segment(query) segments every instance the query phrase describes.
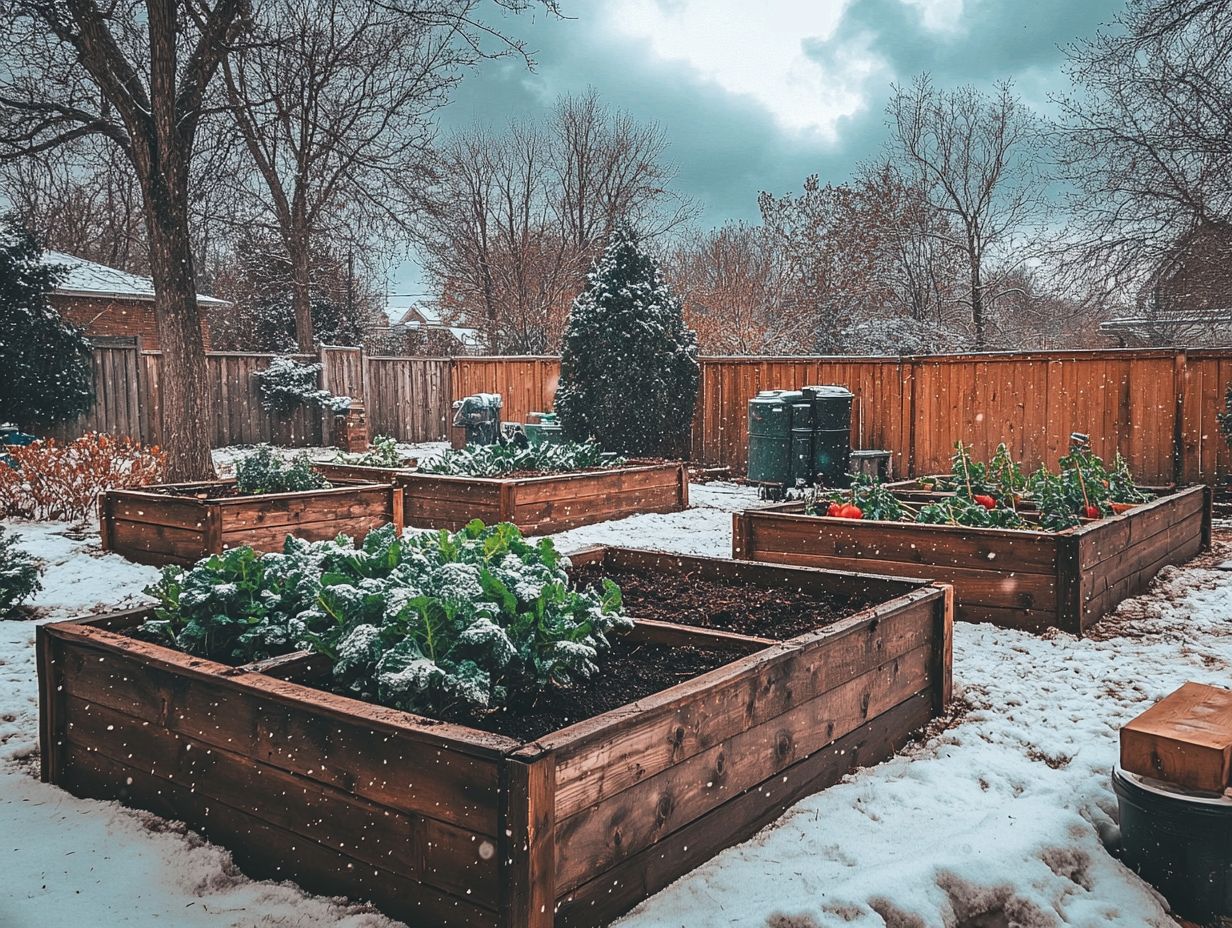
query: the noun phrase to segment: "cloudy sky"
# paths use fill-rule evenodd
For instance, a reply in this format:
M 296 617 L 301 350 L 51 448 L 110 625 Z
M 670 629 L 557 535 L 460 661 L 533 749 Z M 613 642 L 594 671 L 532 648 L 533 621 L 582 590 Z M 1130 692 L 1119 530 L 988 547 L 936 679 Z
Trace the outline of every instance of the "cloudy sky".
M 758 191 L 791 192 L 812 172 L 837 183 L 877 152 L 885 135 L 884 108 L 891 83 L 928 70 L 940 86 L 1013 78 L 1025 100 L 1047 111 L 1049 94 L 1065 90 L 1062 46 L 1093 33 L 1123 8 L 1125 0 L 704 0 L 561 0 L 564 19 L 525 14 L 500 20 L 506 30 L 526 40 L 537 62 L 533 72 L 512 58 L 487 63 L 466 77 L 441 117 L 442 131 L 544 113 L 559 95 L 595 88 L 605 102 L 663 127 L 677 168 L 676 189 L 698 201 L 704 226 L 731 219 L 756 219 Z M 414 260 L 398 267 L 391 283 L 403 293 L 423 290 Z

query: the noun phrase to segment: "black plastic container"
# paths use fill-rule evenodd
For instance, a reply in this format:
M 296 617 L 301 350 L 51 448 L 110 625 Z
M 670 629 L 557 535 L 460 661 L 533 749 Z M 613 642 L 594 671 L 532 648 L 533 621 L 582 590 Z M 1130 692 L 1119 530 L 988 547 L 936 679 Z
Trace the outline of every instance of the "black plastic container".
M 1232 915 L 1232 798 L 1183 792 L 1117 768 L 1113 772 L 1113 786 L 1118 797 L 1123 862 L 1160 891 L 1179 915 L 1196 920 Z

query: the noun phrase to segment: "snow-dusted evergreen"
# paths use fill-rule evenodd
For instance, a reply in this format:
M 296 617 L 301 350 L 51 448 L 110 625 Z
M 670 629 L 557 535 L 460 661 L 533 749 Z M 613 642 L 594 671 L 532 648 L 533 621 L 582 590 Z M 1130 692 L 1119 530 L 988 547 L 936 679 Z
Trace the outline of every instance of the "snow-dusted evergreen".
M 699 377 L 697 335 L 685 326 L 681 302 L 666 283 L 655 260 L 644 250 L 632 230 L 617 230 L 589 274 L 586 287 L 573 304 L 564 336 L 561 360 L 561 374 L 555 402 L 566 436 L 580 441 L 593 437 L 607 450 L 635 454 L 679 454 L 682 437 L 689 434 Z
M 253 376 L 257 379 L 264 407 L 274 413 L 285 416 L 290 414 L 301 404 L 316 403 L 326 410 L 336 413 L 346 413 L 352 402 L 350 397 L 337 395 L 319 388 L 319 378 L 322 367 L 319 363 L 302 364 L 289 357 L 273 358 L 267 369 L 254 372 Z
M 4 618 L 16 606 L 42 589 L 39 578 L 41 569 L 32 556 L 18 545 L 18 538 L 6 533 L 4 527 L 0 525 L 0 619 Z
M 64 268 L 42 263 L 40 246 L 28 232 L 14 225 L 0 231 L 0 372 L 0 422 L 13 421 L 35 427 L 68 420 L 88 410 L 93 401 L 90 342 L 76 328 L 63 320 L 47 301 Z

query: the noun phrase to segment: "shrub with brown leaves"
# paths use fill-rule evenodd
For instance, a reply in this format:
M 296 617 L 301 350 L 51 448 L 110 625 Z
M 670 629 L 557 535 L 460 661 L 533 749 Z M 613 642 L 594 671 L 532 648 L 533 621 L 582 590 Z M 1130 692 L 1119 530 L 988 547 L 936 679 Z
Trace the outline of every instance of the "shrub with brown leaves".
M 60 443 L 53 439 L 38 440 L 27 446 L 9 446 L 5 449 L 13 460 L 13 466 L 0 465 L 0 513 L 8 516 L 42 520 L 60 519 L 71 520 L 81 519 L 93 509 L 98 495 L 102 490 L 145 486 L 158 481 L 164 472 L 165 455 L 158 446 L 147 447 L 134 440 L 101 433 L 89 433 L 72 442 Z

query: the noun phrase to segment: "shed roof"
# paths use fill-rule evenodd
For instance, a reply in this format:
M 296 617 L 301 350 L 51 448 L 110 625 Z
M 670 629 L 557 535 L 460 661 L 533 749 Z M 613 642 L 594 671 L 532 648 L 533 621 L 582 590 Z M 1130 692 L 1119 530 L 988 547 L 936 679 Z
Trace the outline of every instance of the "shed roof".
M 154 300 L 154 289 L 152 279 L 140 276 L 61 252 L 48 250 L 43 253 L 41 261 L 45 264 L 65 266 L 69 269 L 53 292 L 59 295 L 149 301 Z M 197 300 L 200 305 L 217 306 L 231 305 L 226 301 L 197 293 Z

